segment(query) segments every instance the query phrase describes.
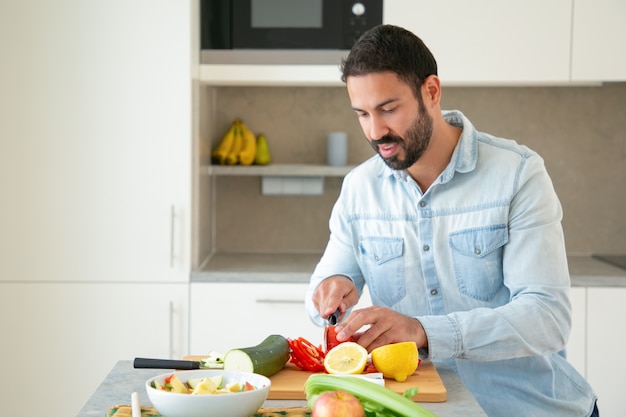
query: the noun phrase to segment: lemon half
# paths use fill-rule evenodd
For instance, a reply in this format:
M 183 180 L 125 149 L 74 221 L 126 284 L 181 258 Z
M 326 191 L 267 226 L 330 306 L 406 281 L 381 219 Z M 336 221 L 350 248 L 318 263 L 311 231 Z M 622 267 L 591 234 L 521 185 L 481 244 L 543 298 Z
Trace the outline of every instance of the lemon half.
M 364 347 L 355 342 L 345 342 L 336 346 L 329 351 L 327 353 L 324 359 L 324 364 L 326 371 L 330 374 L 358 374 L 363 372 L 367 363 L 368 357 L 368 352 Z
M 415 342 L 402 342 L 381 346 L 371 351 L 373 364 L 379 372 L 383 373 L 383 377 L 392 378 L 399 382 L 404 382 L 409 376 L 415 372 L 419 364 L 419 358 L 417 346 Z

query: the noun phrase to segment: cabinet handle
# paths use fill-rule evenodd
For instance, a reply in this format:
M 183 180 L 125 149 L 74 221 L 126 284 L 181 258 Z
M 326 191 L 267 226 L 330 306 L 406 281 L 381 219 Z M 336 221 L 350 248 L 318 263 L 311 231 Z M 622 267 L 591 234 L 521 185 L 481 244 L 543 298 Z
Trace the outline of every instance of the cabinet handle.
M 170 267 L 172 268 L 174 267 L 175 253 L 174 247 L 175 223 L 175 206 L 173 205 L 171 206 L 170 223 Z
M 256 299 L 255 302 L 261 304 L 304 304 L 304 300 L 300 299 Z
M 173 336 L 174 332 L 174 306 L 173 301 L 170 301 L 169 304 L 169 358 L 173 358 L 174 348 Z

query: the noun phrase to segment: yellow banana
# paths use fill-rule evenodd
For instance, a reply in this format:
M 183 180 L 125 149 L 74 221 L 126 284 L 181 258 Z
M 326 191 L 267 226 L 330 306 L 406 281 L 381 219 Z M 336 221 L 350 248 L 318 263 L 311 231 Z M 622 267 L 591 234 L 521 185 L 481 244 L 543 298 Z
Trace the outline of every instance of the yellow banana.
M 211 156 L 214 162 L 221 165 L 225 165 L 227 157 L 233 145 L 236 129 L 237 131 L 237 121 L 234 121 L 227 132 L 223 137 L 217 147 L 212 151 Z
M 253 132 L 242 122 L 241 122 L 239 126 L 241 131 L 242 141 L 242 145 L 241 149 L 238 154 L 239 158 L 239 163 L 242 165 L 250 165 L 254 162 L 256 153 L 256 138 Z
M 234 121 L 235 127 L 234 135 L 232 145 L 226 157 L 225 162 L 226 165 L 236 165 L 239 161 L 239 154 L 242 147 L 243 141 L 241 129 L 241 123 L 239 119 Z

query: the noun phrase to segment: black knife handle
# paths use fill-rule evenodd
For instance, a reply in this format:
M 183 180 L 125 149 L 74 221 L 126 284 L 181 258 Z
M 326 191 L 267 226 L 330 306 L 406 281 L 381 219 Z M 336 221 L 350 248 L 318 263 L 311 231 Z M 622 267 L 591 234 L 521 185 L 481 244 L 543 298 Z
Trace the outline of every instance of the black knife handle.
M 134 368 L 170 369 L 187 370 L 200 369 L 200 364 L 198 361 L 182 360 L 159 359 L 145 358 L 134 358 Z

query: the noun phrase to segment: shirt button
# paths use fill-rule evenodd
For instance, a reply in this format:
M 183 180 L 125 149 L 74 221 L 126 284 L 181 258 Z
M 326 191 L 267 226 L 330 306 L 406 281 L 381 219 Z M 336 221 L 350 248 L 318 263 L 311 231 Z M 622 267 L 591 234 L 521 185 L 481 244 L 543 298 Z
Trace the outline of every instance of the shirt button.
M 424 201 L 420 201 L 419 206 L 423 208 L 424 207 L 425 207 L 427 203 Z
M 426 252 L 429 251 L 430 248 L 429 245 L 428 246 L 427 244 L 423 246 L 423 250 Z
M 434 296 L 438 294 L 438 293 L 437 289 L 432 289 L 430 292 L 430 294 Z
M 480 255 L 481 253 L 481 249 L 477 247 L 476 247 L 474 251 L 476 255 Z

